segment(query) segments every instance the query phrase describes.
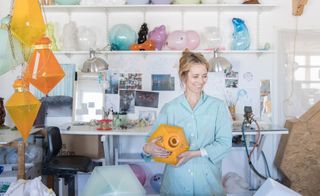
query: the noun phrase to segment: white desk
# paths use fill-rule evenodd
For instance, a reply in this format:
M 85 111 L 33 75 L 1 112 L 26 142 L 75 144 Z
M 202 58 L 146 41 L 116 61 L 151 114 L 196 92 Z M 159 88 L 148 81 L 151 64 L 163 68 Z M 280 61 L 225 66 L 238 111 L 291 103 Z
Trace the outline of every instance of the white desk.
M 6 129 L 2 129 L 1 131 L 0 129 L 0 145 L 3 145 L 8 144 L 18 139 L 22 138 L 22 137 L 21 133 L 17 130 Z M 41 130 L 40 128 L 38 129 L 32 129 L 30 133 L 30 135 L 37 132 Z
M 151 127 L 138 128 L 128 129 L 117 129 L 106 131 L 100 131 L 96 130 L 96 127 L 92 126 L 82 125 L 77 126 L 70 126 L 69 130 L 65 130 L 61 129 L 61 134 L 72 135 L 95 135 L 104 136 L 104 142 L 105 164 L 108 165 L 113 165 L 115 156 L 114 145 L 114 136 L 147 136 L 148 132 L 149 132 Z M 288 130 L 279 126 L 267 124 L 260 123 L 261 131 L 260 133 L 263 135 L 273 134 L 271 135 L 280 134 L 288 134 Z M 241 124 L 237 123 L 234 123 L 232 135 L 241 135 Z M 246 134 L 249 135 L 254 135 L 258 133 L 257 131 L 247 131 Z

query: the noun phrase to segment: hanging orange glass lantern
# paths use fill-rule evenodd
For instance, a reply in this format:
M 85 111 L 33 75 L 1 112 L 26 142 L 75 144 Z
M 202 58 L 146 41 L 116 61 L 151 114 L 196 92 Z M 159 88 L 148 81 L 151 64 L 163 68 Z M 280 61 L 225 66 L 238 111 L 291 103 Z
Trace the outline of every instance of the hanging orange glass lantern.
M 14 94 L 12 95 L 6 103 L 5 106 L 10 116 L 23 137 L 24 141 L 26 141 L 29 136 L 31 130 L 39 110 L 41 104 L 39 100 L 31 94 L 28 90 L 28 86 L 23 80 L 19 79 L 14 82 L 13 86 L 15 90 Z
M 63 70 L 50 49 L 50 44 L 51 42 L 49 38 L 43 37 L 38 41 L 34 47 L 34 49 L 27 66 L 24 75 L 25 80 L 30 83 L 38 89 L 45 94 L 48 94 L 59 82 L 65 75 Z
M 16 38 L 20 40 L 24 44 L 30 46 L 32 45 L 43 36 L 45 35 L 46 26 L 44 21 L 39 2 L 38 0 L 15 0 L 13 7 L 11 25 L 11 31 Z
M 177 158 L 181 153 L 189 150 L 189 144 L 186 138 L 184 133 L 183 128 L 176 126 L 172 126 L 164 124 L 160 124 L 156 131 L 149 137 L 147 141 L 149 142 L 158 137 L 162 137 L 162 140 L 157 142 L 156 144 L 162 147 L 172 153 L 166 158 L 157 158 L 159 157 L 154 158 L 155 161 L 160 162 L 167 163 L 172 165 L 176 165 L 178 162 L 178 158 Z

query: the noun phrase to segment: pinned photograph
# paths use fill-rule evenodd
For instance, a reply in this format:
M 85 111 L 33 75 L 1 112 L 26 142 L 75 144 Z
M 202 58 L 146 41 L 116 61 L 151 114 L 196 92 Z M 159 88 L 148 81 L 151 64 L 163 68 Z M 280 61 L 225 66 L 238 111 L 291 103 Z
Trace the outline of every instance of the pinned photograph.
M 133 90 L 121 90 L 119 91 L 120 99 L 120 110 L 121 112 L 134 113 L 135 94 L 135 91 Z
M 158 108 L 159 97 L 159 93 L 155 92 L 145 91 L 136 91 L 135 106 L 147 107 Z
M 132 90 L 142 89 L 142 73 L 121 73 L 120 76 L 120 84 L 119 88 L 121 89 Z
M 229 78 L 238 79 L 238 72 L 231 70 L 228 72 L 226 72 L 225 76 L 226 74 L 226 78 Z
M 172 78 L 170 74 L 152 74 L 152 90 L 157 91 L 174 91 L 175 89 L 175 79 L 173 76 Z
M 225 82 L 226 88 L 238 88 L 238 79 L 226 79 Z
M 114 73 L 108 72 L 107 77 L 108 87 L 105 91 L 105 94 L 118 94 L 119 84 L 119 75 L 118 73 Z
M 156 119 L 156 111 L 139 111 L 139 120 L 142 121 L 146 122 L 147 125 L 152 125 L 153 123 Z

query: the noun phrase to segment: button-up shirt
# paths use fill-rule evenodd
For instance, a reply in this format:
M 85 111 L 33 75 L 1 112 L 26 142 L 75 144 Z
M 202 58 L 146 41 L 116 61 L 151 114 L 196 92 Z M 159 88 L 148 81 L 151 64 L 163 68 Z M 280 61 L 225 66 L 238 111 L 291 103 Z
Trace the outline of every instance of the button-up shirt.
M 223 101 L 202 93 L 200 98 L 194 109 L 191 108 L 185 96 L 181 95 L 170 102 L 165 104 L 160 113 L 155 124 L 153 126 L 149 136 L 155 131 L 160 124 L 167 124 L 182 127 L 189 143 L 191 151 L 200 149 L 205 156 L 193 158 L 184 164 L 178 167 L 167 165 L 165 166 L 164 175 L 160 191 L 161 195 L 217 195 L 225 195 L 221 181 L 221 161 L 231 149 L 232 141 L 231 119 L 226 105 Z

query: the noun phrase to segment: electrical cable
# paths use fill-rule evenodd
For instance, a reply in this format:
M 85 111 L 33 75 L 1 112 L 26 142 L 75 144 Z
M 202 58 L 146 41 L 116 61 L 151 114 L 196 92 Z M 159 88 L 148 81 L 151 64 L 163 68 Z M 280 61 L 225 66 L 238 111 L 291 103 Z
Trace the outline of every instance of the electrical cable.
M 271 178 L 270 170 L 268 165 L 264 151 L 261 151 L 262 156 L 266 167 L 267 173 L 269 178 Z
M 245 122 L 242 123 L 242 129 L 241 127 L 242 134 L 244 141 L 243 141 L 245 148 L 248 160 L 248 163 L 250 167 L 255 174 L 261 178 L 265 180 L 268 178 L 264 176 L 257 171 L 252 162 L 250 158 L 249 152 L 248 148 L 246 144 L 246 140 L 244 131 L 245 127 Z

